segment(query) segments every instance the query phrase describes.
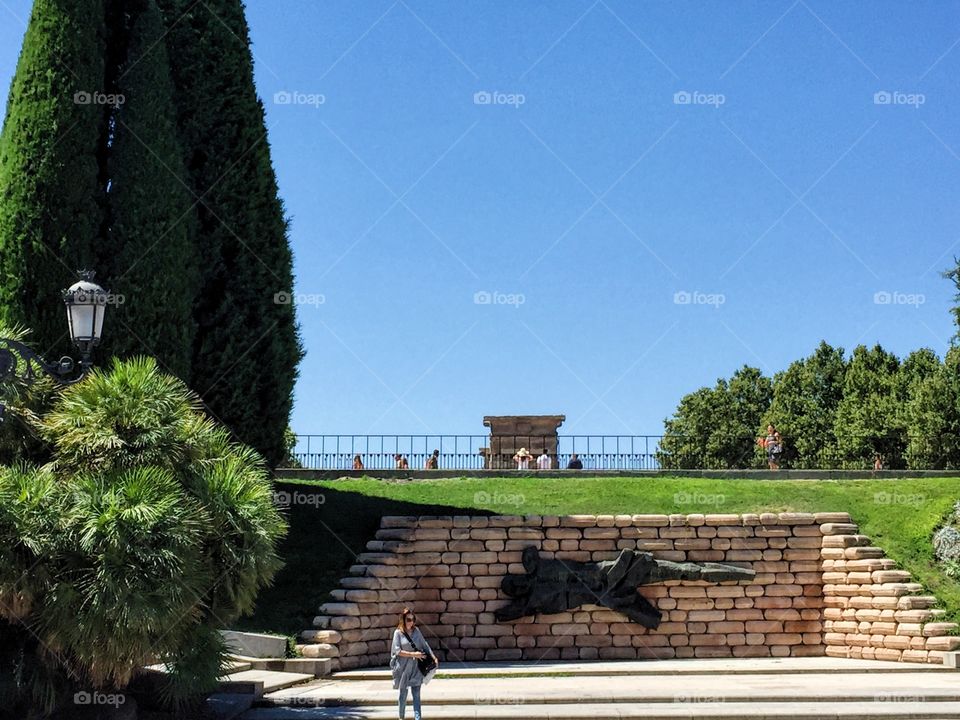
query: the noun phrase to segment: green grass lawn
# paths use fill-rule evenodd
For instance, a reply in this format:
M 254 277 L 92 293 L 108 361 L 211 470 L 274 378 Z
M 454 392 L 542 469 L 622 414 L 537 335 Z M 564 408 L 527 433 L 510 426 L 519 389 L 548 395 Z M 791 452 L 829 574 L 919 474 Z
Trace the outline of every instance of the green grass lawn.
M 286 564 L 272 587 L 260 593 L 256 613 L 239 624 L 242 629 L 293 634 L 310 627 L 318 608 L 375 534 L 381 515 L 498 514 L 520 515 L 720 513 L 848 511 L 862 531 L 938 599 L 952 621 L 960 621 L 960 584 L 946 577 L 934 563 L 930 538 L 960 496 L 960 478 L 873 480 L 744 480 L 658 477 L 630 478 L 552 478 L 444 479 L 408 481 L 360 479 L 278 482 L 278 489 L 299 493 L 289 511 L 290 532 L 280 550 Z

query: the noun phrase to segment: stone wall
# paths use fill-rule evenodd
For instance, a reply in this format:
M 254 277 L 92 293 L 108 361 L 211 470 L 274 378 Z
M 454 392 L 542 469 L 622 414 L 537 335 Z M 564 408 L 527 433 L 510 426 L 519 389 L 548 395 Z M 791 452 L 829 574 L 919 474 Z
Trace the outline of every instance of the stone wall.
M 862 537 L 846 513 L 768 513 L 736 515 L 458 516 L 383 517 L 379 531 L 314 622 L 315 628 L 302 634 L 304 656 L 335 658 L 335 669 L 387 664 L 391 634 L 403 605 L 413 606 L 426 638 L 442 661 L 739 657 L 828 655 L 941 663 L 943 652 L 960 646 L 960 637 L 945 636 L 955 626 L 938 622 L 933 598 L 914 595 L 921 589 Z M 542 557 L 582 561 L 610 560 L 623 548 L 649 551 L 662 560 L 725 563 L 751 568 L 757 573 L 753 582 L 712 583 L 675 581 L 640 587 L 640 592 L 660 609 L 664 617 L 658 630 L 648 630 L 607 608 L 588 604 L 567 612 L 497 623 L 492 612 L 508 602 L 499 585 L 505 573 L 523 573 L 520 554 L 527 545 L 537 546 Z
M 872 546 L 869 538 L 858 533 L 858 527 L 850 522 L 823 526 L 824 637 L 825 654 L 836 657 L 916 662 L 942 663 L 944 652 L 956 650 L 960 645 L 960 637 L 948 635 L 957 625 L 940 621 L 943 611 L 935 608 L 935 597 L 919 595 L 923 586 L 913 582 L 909 573 L 895 568 L 895 562 L 887 558 L 881 548 Z

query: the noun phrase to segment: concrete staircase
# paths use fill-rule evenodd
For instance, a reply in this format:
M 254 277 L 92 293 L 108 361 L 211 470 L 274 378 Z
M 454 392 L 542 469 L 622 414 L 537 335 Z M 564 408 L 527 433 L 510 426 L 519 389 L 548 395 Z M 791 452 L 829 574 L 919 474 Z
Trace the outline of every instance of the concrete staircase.
M 424 716 L 438 720 L 503 720 L 530 718 L 557 720 L 643 718 L 647 720 L 695 718 L 699 720 L 768 719 L 785 720 L 869 720 L 873 719 L 956 720 L 960 717 L 960 673 L 951 667 L 817 657 L 805 658 L 709 659 L 646 661 L 451 664 L 440 668 L 442 675 L 423 689 Z M 368 720 L 396 720 L 396 697 L 387 668 L 344 671 L 322 680 L 264 694 L 240 720 L 317 720 L 321 718 L 364 718 Z M 407 718 L 414 716 L 408 699 Z
M 231 653 L 224 665 L 218 691 L 209 697 L 207 703 L 210 716 L 222 720 L 229 720 L 237 717 L 252 706 L 262 696 L 298 686 L 330 673 L 332 661 L 324 659 L 286 657 L 287 641 L 286 637 L 229 631 L 223 631 L 223 636 Z M 170 670 L 164 663 L 144 667 L 147 673 L 164 674 Z
M 330 674 L 331 661 L 326 659 L 304 658 L 286 658 L 287 642 L 286 637 L 224 630 L 223 635 L 228 647 L 232 652 L 231 659 L 221 683 L 221 692 L 235 692 L 251 694 L 256 698 Z

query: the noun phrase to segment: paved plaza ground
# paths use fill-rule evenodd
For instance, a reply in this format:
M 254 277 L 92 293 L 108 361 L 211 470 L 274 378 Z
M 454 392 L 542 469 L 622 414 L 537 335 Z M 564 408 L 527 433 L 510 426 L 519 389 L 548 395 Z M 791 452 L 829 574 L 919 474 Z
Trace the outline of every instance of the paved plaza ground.
M 453 664 L 442 667 L 443 674 L 423 689 L 423 717 L 437 720 L 539 718 L 554 720 L 568 719 L 661 718 L 816 720 L 866 720 L 870 718 L 960 719 L 960 671 L 942 666 L 813 657 L 815 658 L 682 660 L 575 663 L 570 662 Z M 396 696 L 386 667 L 341 672 L 327 678 L 265 694 L 260 704 L 243 715 L 243 720 L 310 720 L 324 718 L 384 720 L 397 718 Z M 409 701 L 406 718 L 414 717 Z

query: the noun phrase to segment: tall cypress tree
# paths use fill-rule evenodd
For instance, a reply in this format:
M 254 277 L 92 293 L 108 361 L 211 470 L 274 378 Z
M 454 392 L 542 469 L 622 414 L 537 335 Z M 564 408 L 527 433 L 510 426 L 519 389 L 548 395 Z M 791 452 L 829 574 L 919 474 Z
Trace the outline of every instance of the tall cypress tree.
M 109 231 L 99 251 L 98 267 L 111 291 L 125 302 L 109 309 L 110 331 L 103 336 L 106 354 L 124 356 L 144 354 L 155 356 L 165 369 L 185 379 L 189 377 L 194 331 L 192 313 L 199 282 L 195 245 L 196 218 L 176 126 L 177 116 L 167 53 L 163 42 L 164 22 L 154 0 L 108 0 L 110 36 L 108 62 L 111 93 L 124 98 L 111 120 L 107 194 Z
M 9 325 L 20 324 L 33 329 L 32 340 L 41 351 L 52 356 L 70 349 L 60 291 L 75 281 L 75 270 L 94 265 L 93 244 L 104 228 L 103 197 L 101 177 L 105 153 L 104 133 L 110 108 L 99 101 L 105 88 L 105 22 L 103 0 L 36 0 L 10 91 L 5 121 L 0 139 L 0 320 Z
M 77 268 L 96 269 L 98 281 L 126 302 L 108 308 L 99 362 L 112 355 L 153 354 L 164 367 L 186 379 L 189 375 L 193 335 L 192 305 L 198 289 L 191 200 L 177 134 L 173 90 L 163 38 L 165 27 L 154 0 L 36 0 L 12 88 L 0 146 L 0 317 L 7 324 L 21 323 L 35 331 L 31 338 L 44 355 L 70 351 L 65 314 L 58 293 L 74 281 Z
M 37 0 L 12 88 L 0 146 L 0 321 L 32 327 L 40 350 L 52 354 L 69 349 L 59 291 L 73 282 L 76 268 L 98 269 L 98 280 L 126 302 L 109 309 L 100 361 L 111 355 L 149 354 L 191 383 L 213 413 L 273 463 L 282 460 L 298 362 L 302 354 L 292 305 L 274 302 L 275 295 L 292 291 L 292 261 L 285 218 L 271 162 L 262 106 L 255 92 L 248 31 L 241 0 Z M 123 96 L 123 103 L 103 103 L 103 95 Z
M 293 290 L 292 258 L 287 236 L 287 225 L 271 162 L 262 105 L 255 91 L 248 29 L 241 0 L 158 0 L 169 29 L 166 39 L 175 85 L 181 137 L 198 206 L 202 289 L 194 311 L 197 328 L 192 365 L 191 385 L 213 414 L 234 430 L 239 439 L 259 449 L 272 464 L 280 461 L 287 455 L 284 440 L 301 351 L 293 304 L 275 303 L 275 295 Z

